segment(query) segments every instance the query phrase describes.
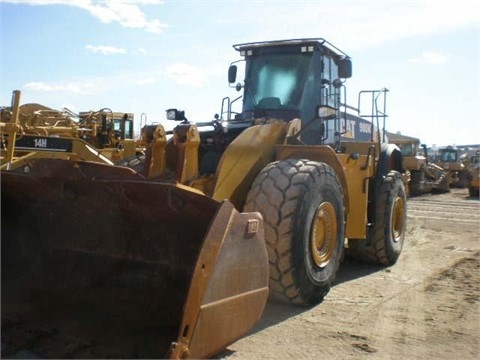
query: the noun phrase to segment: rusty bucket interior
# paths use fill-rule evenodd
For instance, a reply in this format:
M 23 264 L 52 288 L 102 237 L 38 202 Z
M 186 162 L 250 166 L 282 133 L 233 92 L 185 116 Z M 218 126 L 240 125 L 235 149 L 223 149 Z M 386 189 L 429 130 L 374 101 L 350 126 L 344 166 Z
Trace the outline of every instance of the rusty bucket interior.
M 173 184 L 147 181 L 132 170 L 89 163 L 74 163 L 62 160 L 38 159 L 29 164 L 28 172 L 1 172 L 2 283 L 1 288 L 2 324 L 2 357 L 10 356 L 20 349 L 27 349 L 43 357 L 52 358 L 154 358 L 202 356 L 212 355 L 247 331 L 259 318 L 266 300 L 268 276 L 266 254 L 261 233 L 255 233 L 254 249 L 235 244 L 233 255 L 221 250 L 228 241 L 235 242 L 235 237 L 248 238 L 241 228 L 227 224 L 236 220 L 234 207 Z M 227 299 L 254 292 L 254 310 L 245 309 L 246 314 L 239 314 L 252 320 L 221 343 L 198 347 L 200 352 L 190 352 L 189 341 L 195 338 L 193 331 L 205 305 L 202 299 L 226 281 L 218 273 L 239 278 L 252 277 L 243 288 L 228 291 Z M 184 351 L 172 353 L 172 345 L 182 341 L 184 337 Z M 206 263 L 211 263 L 213 268 L 208 277 L 202 276 Z M 237 268 L 232 268 L 227 259 L 238 256 Z M 242 266 L 253 268 L 253 273 L 238 267 L 238 261 L 246 262 Z M 223 234 L 213 230 L 220 227 L 216 223 L 226 224 Z M 254 263 L 247 263 L 251 251 L 258 255 L 251 256 Z M 237 234 L 228 234 L 230 228 L 237 228 Z M 246 217 L 240 221 L 248 225 L 251 219 Z M 186 317 L 192 321 L 185 327 Z M 208 338 L 204 333 L 198 339 Z

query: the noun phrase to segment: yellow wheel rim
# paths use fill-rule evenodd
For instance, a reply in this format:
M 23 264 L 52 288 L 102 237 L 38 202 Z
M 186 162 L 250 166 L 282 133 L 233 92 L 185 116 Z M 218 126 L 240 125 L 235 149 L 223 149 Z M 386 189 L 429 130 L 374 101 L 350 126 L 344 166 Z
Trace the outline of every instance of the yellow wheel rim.
M 391 233 L 393 241 L 396 242 L 400 241 L 403 234 L 404 222 L 404 211 L 405 205 L 403 200 L 401 197 L 397 197 L 394 202 L 393 207 L 391 223 Z
M 337 222 L 335 209 L 331 203 L 327 202 L 321 203 L 316 212 L 313 222 L 312 232 L 310 240 L 312 259 L 316 266 L 321 267 L 325 267 L 332 258 L 336 246 L 337 228 Z

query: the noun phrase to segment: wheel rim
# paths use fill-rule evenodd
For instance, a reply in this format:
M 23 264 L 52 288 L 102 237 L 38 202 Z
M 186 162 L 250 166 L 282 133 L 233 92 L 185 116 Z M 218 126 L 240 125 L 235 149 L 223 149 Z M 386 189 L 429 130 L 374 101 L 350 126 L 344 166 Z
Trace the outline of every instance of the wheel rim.
M 397 197 L 394 202 L 391 222 L 392 226 L 391 225 L 392 238 L 394 242 L 398 242 L 401 238 L 403 233 L 404 215 L 404 202 L 401 197 Z
M 335 249 L 337 229 L 337 222 L 335 209 L 331 203 L 323 201 L 317 209 L 313 223 L 312 232 L 310 240 L 312 258 L 316 266 L 321 267 L 325 267 L 332 258 Z

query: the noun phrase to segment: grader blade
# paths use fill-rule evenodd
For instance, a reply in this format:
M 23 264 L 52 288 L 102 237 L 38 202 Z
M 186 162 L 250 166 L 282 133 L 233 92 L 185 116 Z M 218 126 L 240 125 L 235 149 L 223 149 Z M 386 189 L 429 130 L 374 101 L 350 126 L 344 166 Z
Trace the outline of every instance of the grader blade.
M 91 163 L 36 158 L 21 172 L 1 171 L 1 273 L 2 357 L 14 356 L 19 350 L 29 350 L 45 358 L 202 358 L 213 356 L 249 331 L 261 316 L 268 294 L 268 261 L 263 236 L 263 223 L 259 213 L 238 213 L 229 201 L 218 202 L 188 188 L 169 183 L 148 181 L 130 169 Z

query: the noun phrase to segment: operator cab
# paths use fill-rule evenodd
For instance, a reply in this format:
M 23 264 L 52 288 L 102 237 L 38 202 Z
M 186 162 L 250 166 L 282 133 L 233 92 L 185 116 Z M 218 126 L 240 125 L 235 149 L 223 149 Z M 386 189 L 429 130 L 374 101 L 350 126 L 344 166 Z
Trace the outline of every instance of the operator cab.
M 289 121 L 296 118 L 302 119 L 302 128 L 309 127 L 302 133 L 302 140 L 307 143 L 318 144 L 340 132 L 340 105 L 345 102 L 343 82 L 352 75 L 352 64 L 349 56 L 324 39 L 299 39 L 293 40 L 249 43 L 233 46 L 245 58 L 245 78 L 243 82 L 234 85 L 237 90 L 244 89 L 242 112 L 236 119 L 267 122 L 271 119 Z M 318 119 L 318 106 L 326 106 L 334 111 L 335 116 L 325 120 L 325 125 Z M 229 71 L 229 83 L 236 83 L 236 64 L 231 64 Z
M 457 162 L 457 152 L 455 149 L 445 148 L 447 149 L 442 149 L 441 154 L 441 161 L 444 162 Z

